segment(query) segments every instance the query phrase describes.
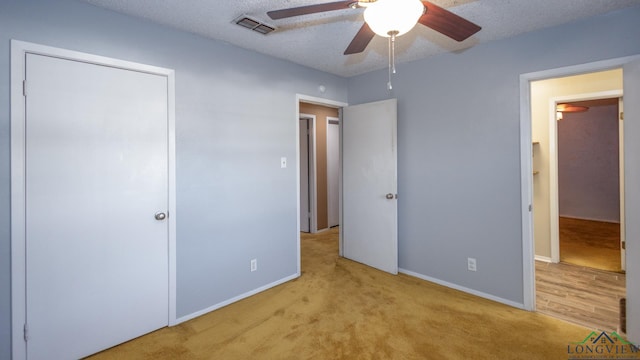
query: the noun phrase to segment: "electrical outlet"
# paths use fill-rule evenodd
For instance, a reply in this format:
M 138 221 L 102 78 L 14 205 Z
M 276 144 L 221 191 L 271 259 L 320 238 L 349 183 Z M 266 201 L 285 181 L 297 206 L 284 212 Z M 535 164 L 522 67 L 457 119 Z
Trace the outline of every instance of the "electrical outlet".
M 250 268 L 251 272 L 257 271 L 257 259 L 252 259 L 250 263 Z
M 475 258 L 468 258 L 468 270 L 471 271 L 477 271 L 476 260 Z

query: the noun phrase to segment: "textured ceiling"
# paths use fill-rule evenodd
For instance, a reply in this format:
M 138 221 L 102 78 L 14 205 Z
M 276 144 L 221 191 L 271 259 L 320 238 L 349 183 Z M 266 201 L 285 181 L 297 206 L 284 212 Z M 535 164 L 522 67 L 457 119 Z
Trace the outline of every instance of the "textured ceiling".
M 179 29 L 226 42 L 272 56 L 292 61 L 313 68 L 346 77 L 388 67 L 387 39 L 376 36 L 363 53 L 345 56 L 343 52 L 363 23 L 362 9 L 348 9 L 273 21 L 266 15 L 266 11 L 312 4 L 335 1 L 309 0 L 222 0 L 80 0 L 91 4 Z M 481 26 L 481 31 L 463 42 L 459 43 L 419 24 L 407 34 L 398 38 L 396 45 L 398 63 L 419 59 L 440 53 L 460 50 L 480 43 L 509 37 L 526 32 L 556 25 L 634 5 L 640 5 L 640 0 L 430 0 L 435 3 Z M 245 14 L 278 28 L 266 36 L 234 24 L 233 20 Z

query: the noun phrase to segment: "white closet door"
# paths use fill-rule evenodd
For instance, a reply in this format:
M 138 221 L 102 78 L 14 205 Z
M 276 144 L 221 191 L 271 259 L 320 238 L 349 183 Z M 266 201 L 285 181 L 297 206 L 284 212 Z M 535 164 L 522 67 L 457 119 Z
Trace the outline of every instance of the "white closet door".
M 155 219 L 154 213 L 166 212 L 168 204 L 168 139 L 167 78 L 162 76 L 39 55 L 27 54 L 26 63 L 26 298 L 28 335 L 27 354 L 30 359 L 69 359 L 82 357 L 168 325 L 168 221 Z

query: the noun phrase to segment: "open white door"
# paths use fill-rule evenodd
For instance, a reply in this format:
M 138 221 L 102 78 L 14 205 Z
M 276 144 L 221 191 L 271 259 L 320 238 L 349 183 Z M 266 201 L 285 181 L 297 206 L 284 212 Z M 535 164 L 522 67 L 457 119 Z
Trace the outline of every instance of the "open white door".
M 396 99 L 382 101 L 343 108 L 342 143 L 343 215 L 341 225 L 342 231 L 343 253 L 345 257 L 393 274 L 398 273 L 397 224 L 397 144 L 396 140 L 397 112 L 397 103 Z
M 633 186 L 625 186 L 625 206 L 624 217 L 632 221 L 624 221 L 626 242 L 626 250 L 627 258 L 637 259 L 640 254 L 640 224 L 637 220 L 640 216 L 640 186 L 636 185 L 640 183 L 640 136 L 640 60 L 636 60 L 623 65 L 624 96 L 625 100 L 624 117 L 624 145 L 625 161 L 624 165 L 625 175 L 625 184 L 633 184 Z M 640 261 L 626 261 L 627 307 L 627 330 L 628 340 L 636 344 L 640 343 Z
M 625 194 L 624 171 L 624 126 L 623 115 L 624 111 L 623 104 L 623 98 L 619 98 L 619 113 L 618 117 L 619 129 L 619 181 L 620 207 L 620 243 L 621 265 L 621 270 L 626 271 L 626 257 L 625 226 Z

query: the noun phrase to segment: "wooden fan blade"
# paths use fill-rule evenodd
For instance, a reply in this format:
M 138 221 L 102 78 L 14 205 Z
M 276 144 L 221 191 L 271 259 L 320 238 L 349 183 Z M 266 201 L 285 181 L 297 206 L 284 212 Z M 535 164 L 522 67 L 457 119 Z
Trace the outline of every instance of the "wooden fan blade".
M 343 55 L 348 55 L 363 52 L 366 48 L 369 43 L 373 38 L 375 34 L 370 28 L 368 24 L 365 22 L 356 35 L 345 51 Z
M 421 17 L 418 22 L 460 42 L 466 39 L 479 31 L 481 27 L 451 12 L 428 1 L 423 0 L 422 2 L 427 10 L 425 12 Z
M 353 0 L 347 1 L 340 1 L 328 3 L 311 5 L 285 9 L 270 11 L 266 13 L 270 18 L 274 20 L 291 17 L 316 13 L 323 12 L 338 10 L 349 8 L 349 5 L 355 1 Z

